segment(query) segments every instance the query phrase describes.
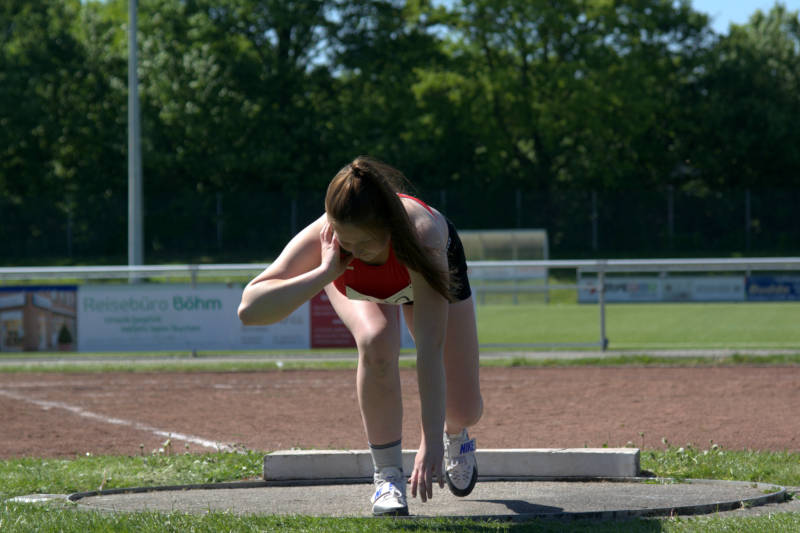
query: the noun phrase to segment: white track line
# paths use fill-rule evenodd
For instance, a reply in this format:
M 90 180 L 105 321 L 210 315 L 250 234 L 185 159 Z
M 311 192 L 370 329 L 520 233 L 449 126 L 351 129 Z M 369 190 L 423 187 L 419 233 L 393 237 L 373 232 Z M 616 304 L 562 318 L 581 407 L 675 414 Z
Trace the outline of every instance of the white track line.
M 15 393 L 4 389 L 0 389 L 0 395 L 16 400 L 34 404 L 46 410 L 55 408 L 65 410 L 82 417 L 110 424 L 130 427 L 142 431 L 149 432 L 160 437 L 165 437 L 198 445 L 218 451 L 235 451 L 234 445 L 222 444 L 196 436 L 167 431 L 139 422 L 104 416 L 79 407 L 59 402 L 39 400 Z

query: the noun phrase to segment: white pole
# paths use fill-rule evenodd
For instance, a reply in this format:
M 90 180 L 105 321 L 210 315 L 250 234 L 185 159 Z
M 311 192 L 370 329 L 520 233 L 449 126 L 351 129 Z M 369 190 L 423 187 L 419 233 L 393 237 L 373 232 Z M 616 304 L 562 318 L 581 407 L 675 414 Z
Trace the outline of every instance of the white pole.
M 599 261 L 598 282 L 598 299 L 600 315 L 600 345 L 602 351 L 606 351 L 608 346 L 608 339 L 606 335 L 606 317 L 605 294 L 605 261 Z
M 128 262 L 129 266 L 142 265 L 144 261 L 143 252 L 143 197 L 140 118 L 138 91 L 137 58 L 137 0 L 129 0 L 128 79 Z

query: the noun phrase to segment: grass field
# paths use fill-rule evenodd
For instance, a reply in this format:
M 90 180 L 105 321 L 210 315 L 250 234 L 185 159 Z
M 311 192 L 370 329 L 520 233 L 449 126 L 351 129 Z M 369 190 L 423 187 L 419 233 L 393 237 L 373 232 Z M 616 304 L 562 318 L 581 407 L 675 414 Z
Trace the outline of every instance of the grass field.
M 610 342 L 609 349 L 629 351 L 663 349 L 725 349 L 740 350 L 777 349 L 800 350 L 800 301 L 774 303 L 612 304 L 606 305 L 606 335 Z M 600 343 L 600 314 L 598 305 L 570 303 L 563 298 L 558 302 L 511 305 L 477 305 L 479 341 L 484 344 Z M 129 353 L 101 354 L 105 357 L 122 358 L 133 355 L 138 357 L 157 356 L 185 356 L 186 352 Z M 55 355 L 30 353 L 24 356 L 31 359 L 46 358 Z M 20 357 L 20 353 L 0 352 L 0 359 Z M 220 355 L 234 355 L 240 352 L 215 351 Z M 280 350 L 282 355 L 293 351 Z M 298 356 L 307 352 L 297 350 Z M 321 350 L 320 354 L 332 352 Z
M 800 349 L 800 302 L 776 303 L 611 304 L 606 306 L 606 335 L 610 342 L 609 348 L 617 350 L 690 349 Z M 485 305 L 477 307 L 480 342 L 485 344 L 508 343 L 583 343 L 600 342 L 600 314 L 598 305 L 561 303 L 545 305 Z

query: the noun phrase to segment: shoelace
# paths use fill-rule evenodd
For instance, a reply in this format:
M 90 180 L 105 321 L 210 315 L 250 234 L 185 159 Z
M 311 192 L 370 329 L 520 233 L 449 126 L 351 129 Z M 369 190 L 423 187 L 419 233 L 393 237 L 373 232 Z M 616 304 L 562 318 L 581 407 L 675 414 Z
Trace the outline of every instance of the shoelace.
M 471 480 L 472 472 L 468 462 L 465 458 L 459 456 L 449 461 L 448 470 L 448 475 L 450 476 L 451 480 L 465 483 Z
M 389 479 L 381 478 L 381 483 L 374 496 L 374 501 L 376 501 L 390 497 L 395 497 L 399 498 L 403 497 L 403 494 L 396 484 L 395 481 L 390 478 Z
M 451 480 L 455 482 L 459 485 L 468 483 L 471 479 L 472 475 L 472 470 L 465 454 L 457 453 L 452 456 L 448 453 L 448 458 L 446 466 L 447 473 Z M 459 450 L 468 439 L 461 439 L 457 438 L 448 443 L 448 448 L 452 450 Z
M 381 471 L 374 480 L 377 483 L 389 483 L 396 488 L 401 485 L 405 483 L 406 479 L 402 474 L 398 475 L 392 473 L 385 476 Z
M 395 475 L 385 475 L 379 474 L 375 480 L 376 482 L 381 483 L 387 482 L 394 485 L 398 485 L 405 482 L 405 478 Z

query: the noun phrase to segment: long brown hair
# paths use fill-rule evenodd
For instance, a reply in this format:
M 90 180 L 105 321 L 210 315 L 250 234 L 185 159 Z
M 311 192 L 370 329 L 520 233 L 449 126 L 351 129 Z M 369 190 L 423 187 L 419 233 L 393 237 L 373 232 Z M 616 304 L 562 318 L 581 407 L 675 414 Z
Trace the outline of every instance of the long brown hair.
M 390 235 L 391 243 L 398 260 L 410 269 L 420 273 L 432 288 L 447 299 L 451 301 L 449 272 L 439 268 L 431 258 L 433 253 L 442 253 L 423 247 L 398 194 L 410 183 L 399 170 L 385 163 L 366 156 L 359 156 L 339 171 L 334 177 L 328 187 L 325 201 L 325 208 L 328 215 L 338 222 L 363 226 L 385 231 Z

